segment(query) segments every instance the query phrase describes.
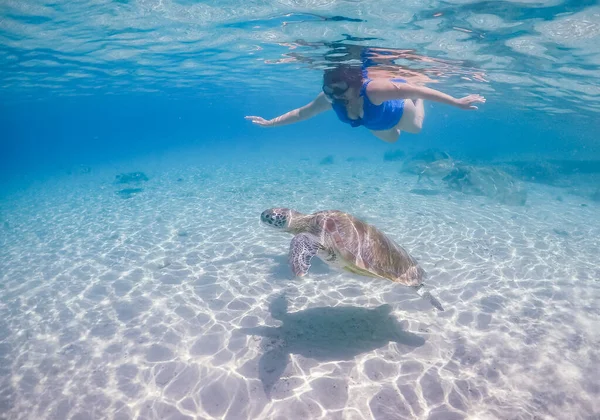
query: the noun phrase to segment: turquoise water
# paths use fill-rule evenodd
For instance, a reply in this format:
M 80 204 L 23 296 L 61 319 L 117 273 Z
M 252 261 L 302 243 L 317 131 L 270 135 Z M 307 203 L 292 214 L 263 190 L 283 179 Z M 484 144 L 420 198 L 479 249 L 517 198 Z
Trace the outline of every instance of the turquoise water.
M 0 419 L 594 419 L 600 415 L 600 267 L 600 147 L 598 141 L 600 101 L 600 7 L 594 1 L 299 1 L 6 1 L 0 4 Z M 311 102 L 321 90 L 323 69 L 341 62 L 359 63 L 376 50 L 381 56 L 368 64 L 372 74 L 399 76 L 458 97 L 481 93 L 487 100 L 472 112 L 426 100 L 422 133 L 403 132 L 396 143 L 382 142 L 363 127 L 351 128 L 330 112 L 284 127 L 260 128 L 243 118 L 251 114 L 270 119 Z M 289 207 L 305 214 L 332 209 L 343 210 L 378 228 L 404 248 L 427 273 L 425 284 L 445 308 L 441 313 L 403 284 L 342 271 L 315 257 L 307 277 L 293 277 L 287 257 L 292 235 L 260 224 L 261 213 L 271 207 Z

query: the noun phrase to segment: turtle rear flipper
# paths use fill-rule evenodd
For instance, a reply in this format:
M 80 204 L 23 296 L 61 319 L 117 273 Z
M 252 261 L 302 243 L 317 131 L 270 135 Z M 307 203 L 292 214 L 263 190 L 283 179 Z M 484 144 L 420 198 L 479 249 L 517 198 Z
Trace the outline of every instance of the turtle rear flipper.
M 413 286 L 413 288 L 417 293 L 419 296 L 426 300 L 430 302 L 432 306 L 433 306 L 440 311 L 444 311 L 443 307 L 438 299 L 431 294 L 423 284 L 417 286 Z
M 291 240 L 288 258 L 288 261 L 292 270 L 296 276 L 304 276 L 310 269 L 312 259 L 322 247 L 317 237 L 309 233 L 300 233 Z

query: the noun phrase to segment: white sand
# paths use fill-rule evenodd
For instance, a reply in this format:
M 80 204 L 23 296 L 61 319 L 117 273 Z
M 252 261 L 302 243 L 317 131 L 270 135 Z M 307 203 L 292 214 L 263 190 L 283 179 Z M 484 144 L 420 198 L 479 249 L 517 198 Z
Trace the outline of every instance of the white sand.
M 409 193 L 416 185 L 416 177 L 398 172 L 399 162 L 343 163 L 319 167 L 318 159 L 291 164 L 284 163 L 249 167 L 178 167 L 176 162 L 153 166 L 139 163 L 128 168 L 93 168 L 92 173 L 41 183 L 2 201 L 0 234 L 0 419 L 181 419 L 185 418 L 268 419 L 316 418 L 331 419 L 572 419 L 595 418 L 600 410 L 600 268 L 599 264 L 600 206 L 550 187 L 530 184 L 526 207 L 503 206 L 485 198 L 444 191 L 432 197 Z M 293 280 L 285 259 L 291 237 L 260 225 L 258 216 L 266 208 L 285 205 L 304 212 L 333 208 L 348 211 L 378 226 L 415 256 L 429 275 L 428 283 L 447 311 L 439 313 L 404 286 L 333 271 L 317 260 L 307 278 Z M 115 174 L 143 170 L 151 179 L 143 185 L 144 191 L 126 200 L 116 195 Z

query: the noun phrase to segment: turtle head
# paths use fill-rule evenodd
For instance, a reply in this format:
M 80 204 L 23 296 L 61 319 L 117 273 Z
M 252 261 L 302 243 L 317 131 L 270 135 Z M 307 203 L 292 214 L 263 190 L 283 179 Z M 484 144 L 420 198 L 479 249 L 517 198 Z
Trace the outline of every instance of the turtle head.
M 261 222 L 272 227 L 285 230 L 289 227 L 294 211 L 290 209 L 286 208 L 272 208 L 266 210 L 261 213 Z

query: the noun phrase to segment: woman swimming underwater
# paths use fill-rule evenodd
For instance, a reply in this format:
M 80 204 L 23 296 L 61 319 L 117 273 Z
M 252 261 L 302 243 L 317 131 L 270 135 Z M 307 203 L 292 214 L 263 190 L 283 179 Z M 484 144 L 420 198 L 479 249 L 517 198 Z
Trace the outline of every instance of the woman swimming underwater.
M 480 95 L 469 95 L 462 98 L 456 98 L 433 89 L 412 84 L 403 79 L 395 78 L 380 78 L 370 79 L 366 70 L 358 66 L 340 65 L 324 72 L 322 90 L 312 102 L 270 120 L 257 116 L 246 116 L 245 118 L 262 127 L 274 127 L 286 125 L 306 120 L 328 110 L 333 109 L 341 121 L 354 127 L 363 126 L 371 131 L 375 136 L 387 142 L 394 142 L 398 140 L 401 131 L 418 134 L 421 130 L 425 114 L 423 104 L 424 99 L 455 106 L 467 110 L 477 109 L 476 103 L 485 103 L 485 98 Z

